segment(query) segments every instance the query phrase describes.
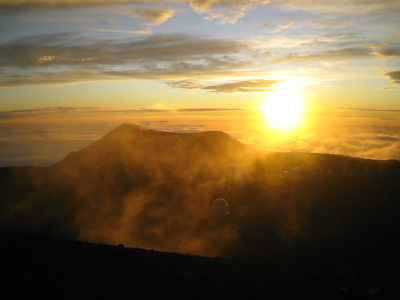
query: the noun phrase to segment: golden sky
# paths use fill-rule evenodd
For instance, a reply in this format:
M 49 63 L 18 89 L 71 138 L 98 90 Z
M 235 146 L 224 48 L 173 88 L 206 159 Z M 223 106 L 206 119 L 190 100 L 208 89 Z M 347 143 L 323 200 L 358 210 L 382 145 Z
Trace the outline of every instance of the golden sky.
M 307 107 L 338 107 L 384 109 L 400 109 L 400 2 L 396 0 L 313 1 L 307 0 L 184 0 L 180 1 L 96 0 L 0 0 L 0 86 L 1 98 L 0 111 L 66 106 L 120 108 L 188 108 L 199 107 L 248 108 L 259 107 L 280 82 L 295 87 Z
M 122 122 L 135 123 L 156 129 L 178 131 L 223 130 L 240 140 L 263 150 L 298 151 L 342 154 L 370 158 L 400 158 L 400 1 L 396 0 L 246 0 L 177 0 L 173 1 L 105 0 L 0 0 L 0 127 L 1 165 L 26 164 L 46 165 L 100 137 Z M 53 145 L 44 152 L 44 145 Z

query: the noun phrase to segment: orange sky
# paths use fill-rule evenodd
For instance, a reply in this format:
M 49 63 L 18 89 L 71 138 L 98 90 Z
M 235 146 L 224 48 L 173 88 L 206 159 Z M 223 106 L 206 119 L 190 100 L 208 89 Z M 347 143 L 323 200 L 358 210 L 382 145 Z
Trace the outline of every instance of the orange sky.
M 400 109 L 400 46 L 399 42 L 400 2 L 393 0 L 322 1 L 291 0 L 202 0 L 148 1 L 138 0 L 62 0 L 58 1 L 38 0 L 0 0 L 0 71 L 1 110 L 5 111 L 59 106 L 116 108 L 121 109 L 154 108 L 197 108 L 202 107 L 251 108 L 260 106 L 277 85 L 283 83 L 298 88 L 305 103 L 311 108 L 359 107 L 377 109 Z
M 59 0 L 0 0 L 0 120 L 2 165 L 32 163 L 42 165 L 63 157 L 69 151 L 77 150 L 124 122 L 135 123 L 162 130 L 182 131 L 223 130 L 242 141 L 264 150 L 319 152 L 359 156 L 369 158 L 399 158 L 400 80 L 400 2 L 395 0 L 341 0 L 333 1 L 314 0 L 202 0 L 148 1 L 130 0 Z M 301 102 L 301 111 L 294 113 L 295 99 Z M 50 146 L 54 150 L 44 148 L 47 142 Z

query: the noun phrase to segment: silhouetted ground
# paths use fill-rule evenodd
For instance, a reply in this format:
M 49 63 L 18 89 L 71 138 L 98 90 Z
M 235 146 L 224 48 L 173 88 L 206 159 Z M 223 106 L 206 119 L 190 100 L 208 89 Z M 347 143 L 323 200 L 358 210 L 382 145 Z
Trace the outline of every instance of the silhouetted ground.
M 0 167 L 0 230 L 4 231 L 1 235 L 1 291 L 11 299 L 44 297 L 53 299 L 124 298 L 146 298 L 203 299 L 207 298 L 242 299 L 357 299 L 362 298 L 399 299 L 400 207 L 400 161 L 378 161 L 315 153 L 267 153 L 253 149 L 221 132 L 182 134 L 156 131 L 125 123 L 96 142 L 49 167 Z M 229 202 L 230 214 L 215 214 L 211 206 L 212 200 L 222 197 Z M 198 254 L 205 256 L 220 256 L 231 260 L 176 254 L 170 252 Z M 245 170 L 236 181 L 233 166 L 242 166 Z M 125 243 L 126 248 L 101 245 Z M 128 248 L 128 246 L 163 251 L 159 252 Z M 72 240 L 84 240 L 92 243 L 77 242 Z
M 400 271 L 398 262 L 389 261 L 371 264 L 367 261 L 343 265 L 337 263 L 320 265 L 304 261 L 291 265 L 276 261 L 262 264 L 248 264 L 242 261 L 188 255 L 99 244 L 68 240 L 47 238 L 24 234 L 1 231 L 1 299 L 42 299 L 46 298 L 59 299 L 156 299 L 169 297 L 173 299 L 394 299 L 400 299 Z

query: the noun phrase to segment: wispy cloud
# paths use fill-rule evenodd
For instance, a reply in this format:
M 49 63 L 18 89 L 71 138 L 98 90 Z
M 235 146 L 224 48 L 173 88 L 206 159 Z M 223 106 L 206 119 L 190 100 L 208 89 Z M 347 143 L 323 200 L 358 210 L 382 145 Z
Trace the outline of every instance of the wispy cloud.
M 42 116 L 42 117 L 55 116 L 60 114 L 67 115 L 75 116 L 80 113 L 101 114 L 135 113 L 148 112 L 165 113 L 173 111 L 188 112 L 205 112 L 228 111 L 232 111 L 245 110 L 242 108 L 215 108 L 211 107 L 205 108 L 167 108 L 163 109 L 155 108 L 124 109 L 118 109 L 95 107 L 84 107 L 61 106 L 57 107 L 49 107 L 30 109 L 7 111 L 0 111 L 0 119 L 25 118 L 35 117 Z
M 248 80 L 241 80 L 237 81 L 214 84 L 207 83 L 194 81 L 190 80 L 178 81 L 167 82 L 168 85 L 175 88 L 194 89 L 200 89 L 216 93 L 230 93 L 243 92 L 247 93 L 260 92 L 267 92 L 272 90 L 269 88 L 279 82 L 283 82 L 283 80 L 276 80 L 254 79 L 250 79 Z
M 377 112 L 400 112 L 400 109 L 382 109 L 366 108 L 362 108 L 344 107 L 338 107 L 338 109 L 343 110 L 351 110 L 360 111 Z
M 327 63 L 326 61 L 332 60 L 337 61 L 335 60 L 350 59 L 357 59 L 371 57 L 372 53 L 371 49 L 367 47 L 352 47 L 350 48 L 346 48 L 330 50 L 324 50 L 317 52 L 309 54 L 305 54 L 301 53 L 301 54 L 294 53 L 286 55 L 284 58 L 280 58 L 276 60 L 272 61 L 273 63 L 280 62 L 286 62 L 290 61 L 295 62 L 318 61 L 322 62 Z M 342 62 L 334 62 L 337 63 L 344 63 Z
M 309 1 L 311 0 L 276 0 L 272 2 L 283 5 L 287 8 L 292 10 L 296 10 L 300 9 L 326 13 L 331 14 L 349 15 L 353 15 L 356 10 L 358 15 L 378 13 L 380 12 L 378 11 L 399 8 L 400 6 L 399 2 L 395 0 L 384 0 L 380 1 L 370 0 L 350 1 L 346 0 L 338 0 L 334 2 L 319 0 Z
M 400 88 L 398 87 L 382 87 L 384 88 L 379 88 L 376 90 L 383 91 L 391 91 L 400 90 Z
M 138 7 L 130 11 L 117 12 L 119 13 L 117 14 L 128 15 L 134 18 L 139 18 L 145 21 L 146 21 L 146 25 L 151 26 L 157 26 L 161 24 L 166 21 L 174 15 L 175 11 L 171 9 L 166 8 L 158 9 L 150 9 L 138 8 Z
M 267 0 L 249 0 L 245 1 L 231 0 L 190 0 L 190 4 L 195 12 L 202 14 L 204 13 L 208 15 L 204 18 L 207 20 L 216 20 L 220 24 L 231 23 L 231 24 L 235 23 L 239 20 L 244 17 L 245 13 L 254 7 L 266 5 L 271 1 Z
M 82 27 L 82 29 L 94 31 L 107 32 L 116 33 L 120 33 L 139 34 L 152 34 L 152 32 L 151 28 L 136 29 L 130 30 L 116 30 L 97 28 L 90 28 Z
M 279 25 L 277 29 L 272 31 L 269 32 L 271 33 L 277 33 L 285 29 L 287 29 L 293 27 L 293 23 L 295 22 L 292 21 L 286 24 L 280 25 Z

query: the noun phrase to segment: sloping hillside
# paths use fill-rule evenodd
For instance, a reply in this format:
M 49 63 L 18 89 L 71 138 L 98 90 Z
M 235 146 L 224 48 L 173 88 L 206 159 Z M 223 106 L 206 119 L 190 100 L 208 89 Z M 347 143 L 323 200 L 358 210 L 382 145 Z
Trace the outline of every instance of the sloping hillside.
M 0 294 L 3 299 L 28 299 L 38 297 L 45 299 L 95 299 L 99 298 L 122 299 L 164 299 L 168 297 L 179 299 L 297 299 L 398 299 L 400 295 L 398 265 L 391 263 L 378 264 L 371 262 L 358 265 L 345 265 L 341 264 L 329 265 L 291 265 L 287 263 L 249 264 L 242 261 L 197 256 L 132 248 L 59 239 L 45 238 L 37 236 L 0 231 Z
M 1 228 L 45 235 L 113 244 L 123 243 L 128 246 L 212 256 L 236 257 L 259 260 L 289 257 L 305 259 L 319 256 L 323 259 L 334 257 L 352 259 L 356 256 L 367 257 L 394 255 L 398 249 L 395 245 L 400 228 L 400 205 L 398 199 L 400 192 L 400 161 L 378 161 L 330 155 L 299 153 L 265 153 L 248 147 L 222 132 L 182 133 L 161 132 L 125 123 L 83 150 L 68 154 L 66 158 L 47 168 L 17 167 L 0 169 L 1 210 L 0 215 Z M 229 205 L 229 214 L 217 215 L 210 206 L 215 198 L 225 198 Z M 244 181 L 232 181 L 232 172 L 239 168 L 243 170 Z

